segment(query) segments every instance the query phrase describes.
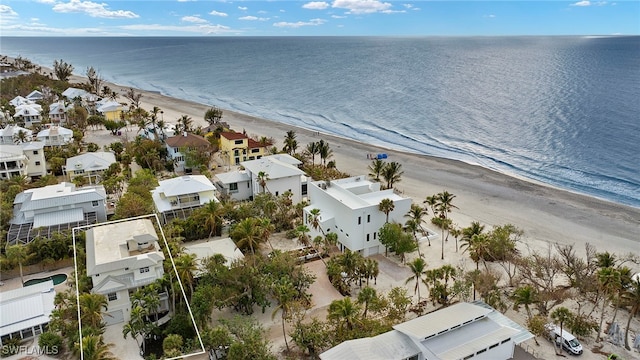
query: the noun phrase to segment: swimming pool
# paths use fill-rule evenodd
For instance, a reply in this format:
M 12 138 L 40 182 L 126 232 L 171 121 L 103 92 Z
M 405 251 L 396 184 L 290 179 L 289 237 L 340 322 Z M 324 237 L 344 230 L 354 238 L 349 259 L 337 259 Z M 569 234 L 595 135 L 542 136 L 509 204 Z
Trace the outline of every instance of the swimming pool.
M 24 284 L 24 286 L 28 286 L 44 282 L 49 280 L 53 280 L 54 285 L 57 285 L 65 281 L 66 281 L 68 276 L 65 274 L 56 274 L 54 275 L 49 277 L 43 278 L 39 278 L 27 280 Z

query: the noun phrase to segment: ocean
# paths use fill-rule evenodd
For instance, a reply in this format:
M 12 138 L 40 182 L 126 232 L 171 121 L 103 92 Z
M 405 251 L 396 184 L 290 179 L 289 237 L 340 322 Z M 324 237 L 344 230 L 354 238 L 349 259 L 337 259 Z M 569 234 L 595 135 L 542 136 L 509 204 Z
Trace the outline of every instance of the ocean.
M 61 59 L 75 67 L 75 73 L 82 76 L 91 65 L 107 81 L 193 101 L 402 151 L 454 159 L 618 203 L 640 207 L 640 37 L 227 37 L 23 38 L 1 37 L 0 53 L 14 57 L 21 56 L 41 65 L 52 67 L 54 60 Z

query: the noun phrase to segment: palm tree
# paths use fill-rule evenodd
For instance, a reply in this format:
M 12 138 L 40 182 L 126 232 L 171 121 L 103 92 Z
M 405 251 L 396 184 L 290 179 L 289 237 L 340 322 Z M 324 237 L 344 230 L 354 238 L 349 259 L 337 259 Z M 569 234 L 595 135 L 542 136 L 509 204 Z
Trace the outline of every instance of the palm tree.
M 312 157 L 312 165 L 315 165 L 315 155 L 319 154 L 319 147 L 317 142 L 312 142 L 307 145 L 306 150 Z
M 197 259 L 196 254 L 190 253 L 184 253 L 175 258 L 175 263 L 177 274 L 183 284 L 187 284 L 190 290 L 189 297 L 193 296 L 194 288 L 194 284 L 195 280 L 194 273 L 198 270 Z
M 604 267 L 599 270 L 597 274 L 597 279 L 599 287 L 603 295 L 601 313 L 601 318 L 599 323 L 598 334 L 596 340 L 598 343 L 600 340 L 602 331 L 602 327 L 605 313 L 604 312 L 607 305 L 610 297 L 615 291 L 616 286 L 620 283 L 620 271 L 617 269 L 609 267 Z
M 415 279 L 414 295 L 417 291 L 418 300 L 418 304 L 420 301 L 420 290 L 419 285 L 421 277 L 425 274 L 427 269 L 427 265 L 426 261 L 422 258 L 418 257 L 408 264 L 410 269 L 414 276 L 408 278 L 405 283 L 406 284 Z
M 235 225 L 230 235 L 231 237 L 236 243 L 239 248 L 249 248 L 254 256 L 255 252 L 262 240 L 262 235 L 259 230 L 258 221 L 254 218 L 246 218 Z
M 607 252 L 602 253 L 598 253 L 596 254 L 596 258 L 597 266 L 600 268 L 610 268 L 615 266 L 617 261 L 616 256 L 612 254 L 607 251 Z
M 283 336 L 284 338 L 287 351 L 289 351 L 288 343 L 285 328 L 285 320 L 289 314 L 290 308 L 297 292 L 293 284 L 286 278 L 281 278 L 278 282 L 273 285 L 272 291 L 272 295 L 278 303 L 272 314 L 272 321 L 278 311 L 281 311 L 281 320 Z
M 402 174 L 405 172 L 401 170 L 402 166 L 399 162 L 389 162 L 383 167 L 382 175 L 386 182 L 386 188 L 389 189 L 393 188 L 394 183 L 400 182 Z
M 269 175 L 263 171 L 259 171 L 261 172 L 258 172 L 257 177 L 258 182 L 262 190 L 262 193 L 265 193 L 266 189 L 266 185 L 268 180 L 270 180 L 269 177 Z
M 530 305 L 531 305 L 537 302 L 537 290 L 530 285 L 526 285 L 515 289 L 515 290 L 511 297 L 514 302 L 513 307 L 514 310 L 519 311 L 521 305 L 524 306 L 527 313 L 527 319 L 530 320 L 531 318 L 531 314 Z
M 631 321 L 636 315 L 640 309 L 640 277 L 633 280 L 630 286 L 623 295 L 623 299 L 626 305 L 631 306 L 631 308 L 628 320 L 626 327 L 624 339 L 625 339 L 625 348 L 630 351 L 631 349 L 628 343 L 628 335 Z
M 210 200 L 203 208 L 203 212 L 205 216 L 204 226 L 210 228 L 209 238 L 211 238 L 218 226 L 221 222 L 222 215 L 224 211 L 223 206 L 218 202 L 214 200 Z
M 100 328 L 102 324 L 102 313 L 108 309 L 108 302 L 106 296 L 102 294 L 92 293 L 85 293 L 80 295 L 79 300 L 81 312 L 81 320 L 84 325 L 88 325 L 94 328 Z
M 290 130 L 286 132 L 286 136 L 284 140 L 285 145 L 283 150 L 289 154 L 289 155 L 293 155 L 295 152 L 298 146 L 296 138 L 296 134 L 294 130 Z
M 318 143 L 318 154 L 319 154 L 324 165 L 326 166 L 326 161 L 333 155 L 333 151 L 330 148 L 328 142 L 325 142 L 322 138 Z
M 469 237 L 464 236 L 461 242 L 460 248 L 464 248 L 463 253 L 468 251 L 472 260 L 476 263 L 476 270 L 480 269 L 479 268 L 479 264 L 480 260 L 484 261 L 489 241 L 487 234 L 481 233 L 468 234 L 471 236 Z
M 444 240 L 445 242 L 444 233 L 445 229 L 448 229 L 448 213 L 451 212 L 452 208 L 458 208 L 451 203 L 456 196 L 446 191 L 437 194 L 437 209 L 440 214 L 440 217 L 443 221 L 441 228 L 442 230 L 442 252 L 441 259 L 444 259 Z
M 339 300 L 334 300 L 329 306 L 327 318 L 331 320 L 337 321 L 339 325 L 339 329 L 341 332 L 345 324 L 348 330 L 352 330 L 354 325 L 358 322 L 358 316 L 360 312 L 360 308 L 358 304 L 352 302 L 351 298 L 347 297 Z
M 423 203 L 427 204 L 430 208 L 432 213 L 435 215 L 436 211 L 436 207 L 438 203 L 438 199 L 437 195 L 433 195 L 431 196 L 427 196 L 424 202 Z
M 419 246 L 418 240 L 415 233 L 415 232 L 420 230 L 421 234 L 425 234 L 426 232 L 422 226 L 423 218 L 424 216 L 428 215 L 427 209 L 422 207 L 417 204 L 412 204 L 409 210 L 405 216 L 409 218 L 407 222 L 408 227 L 413 231 L 416 242 L 418 246 L 418 250 L 419 256 L 421 256 Z M 430 241 L 427 235 L 428 242 L 428 246 L 431 246 Z M 411 224 L 408 223 L 411 222 Z
M 19 130 L 16 134 L 13 135 L 13 140 L 15 144 L 19 144 L 24 143 L 30 140 L 27 132 L 23 130 Z
M 379 182 L 380 180 L 380 176 L 382 173 L 385 167 L 385 162 L 380 159 L 374 159 L 370 165 L 368 167 L 369 171 L 369 176 L 373 178 L 374 178 L 375 181 Z
M 108 349 L 114 345 L 112 344 L 105 344 L 101 336 L 92 335 L 83 337 L 82 342 L 82 351 L 84 360 L 118 360 Z
M 8 260 L 14 263 L 18 263 L 19 267 L 20 276 L 21 284 L 24 284 L 23 268 L 23 264 L 24 264 L 33 257 L 34 254 L 29 252 L 29 247 L 20 244 L 16 244 L 10 246 L 6 248 L 6 256 Z
M 360 304 L 364 304 L 364 307 L 363 318 L 366 319 L 368 310 L 370 304 L 377 299 L 377 293 L 375 289 L 371 287 L 367 286 L 361 290 L 358 295 L 357 299 L 357 303 Z
M 298 237 L 298 241 L 299 241 L 301 245 L 306 246 L 304 247 L 310 246 L 310 240 L 308 235 L 307 235 L 310 231 L 310 229 L 305 225 L 300 225 L 296 228 L 296 232 Z
M 394 203 L 391 199 L 387 198 L 381 200 L 378 207 L 379 211 L 385 213 L 386 217 L 385 223 L 389 223 L 389 213 L 393 211 L 395 207 Z
M 571 314 L 570 310 L 565 307 L 560 307 L 556 309 L 549 316 L 555 321 L 559 322 L 560 326 L 560 335 L 562 335 L 563 331 L 563 325 L 564 323 L 572 318 L 572 314 Z M 554 340 L 554 344 L 556 342 L 555 338 Z

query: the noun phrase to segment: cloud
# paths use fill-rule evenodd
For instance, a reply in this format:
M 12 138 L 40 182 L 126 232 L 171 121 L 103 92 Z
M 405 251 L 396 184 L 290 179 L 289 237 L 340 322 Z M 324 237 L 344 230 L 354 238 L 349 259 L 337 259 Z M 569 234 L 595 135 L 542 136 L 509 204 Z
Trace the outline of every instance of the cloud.
M 317 10 L 323 10 L 329 7 L 329 4 L 326 2 L 310 2 L 303 5 L 302 8 L 306 9 Z
M 10 6 L 0 4 L 0 18 L 14 18 L 18 16 L 18 12 L 17 14 Z
M 180 19 L 185 22 L 198 23 L 207 23 L 208 21 L 197 16 L 185 16 Z
M 488 14 L 490 15 L 485 15 L 482 17 L 489 18 L 494 18 L 497 16 L 493 14 Z
M 585 0 L 581 1 L 571 4 L 571 6 L 578 6 L 583 7 L 592 5 L 590 4 L 592 3 L 588 0 Z
M 209 12 L 209 15 L 224 17 L 227 17 L 228 15 L 227 13 L 215 11 L 216 10 L 211 10 L 213 11 Z
M 45 4 L 55 4 L 56 0 L 38 0 L 37 2 Z
M 119 27 L 122 29 L 132 31 L 146 31 L 155 32 L 162 31 L 174 33 L 175 32 L 197 33 L 206 34 L 217 34 L 233 32 L 238 32 L 226 26 L 220 25 L 213 25 L 209 24 L 203 25 L 175 26 L 171 26 L 159 24 L 139 24 L 137 25 L 130 25 Z
M 53 6 L 53 11 L 63 13 L 85 13 L 91 17 L 100 18 L 108 18 L 112 19 L 121 18 L 138 18 L 140 16 L 131 11 L 123 10 L 117 10 L 113 11 L 108 9 L 108 4 L 104 3 L 100 4 L 89 1 L 72 0 L 67 3 L 58 3 Z
M 347 16 L 335 15 L 331 15 L 332 18 L 336 19 L 340 19 L 347 18 Z
M 337 8 L 346 9 L 351 13 L 356 14 L 366 14 L 380 12 L 390 12 L 390 8 L 392 7 L 392 4 L 384 2 L 377 0 L 334 0 L 332 6 L 333 8 Z
M 293 23 L 289 22 L 282 22 L 274 23 L 273 26 L 278 27 L 282 27 L 297 28 L 305 26 L 318 26 L 323 24 L 327 21 L 326 20 L 320 19 L 311 19 L 311 20 L 307 22 L 303 22 L 301 21 Z
M 244 11 L 245 11 L 249 8 L 246 7 L 238 6 L 238 9 Z
M 253 16 L 243 16 L 245 17 L 240 17 L 239 20 L 256 21 L 266 21 L 270 19 L 268 18 L 264 18 Z

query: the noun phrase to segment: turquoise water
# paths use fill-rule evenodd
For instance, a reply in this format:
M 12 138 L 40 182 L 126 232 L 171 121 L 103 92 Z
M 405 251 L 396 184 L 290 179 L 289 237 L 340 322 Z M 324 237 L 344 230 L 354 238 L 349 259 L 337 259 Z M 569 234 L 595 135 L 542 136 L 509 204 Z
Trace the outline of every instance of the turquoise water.
M 54 285 L 56 285 L 60 284 L 66 280 L 68 276 L 65 274 L 57 274 L 52 276 L 44 278 L 31 279 L 25 282 L 23 286 L 28 286 L 44 282 L 49 280 L 53 280 Z

